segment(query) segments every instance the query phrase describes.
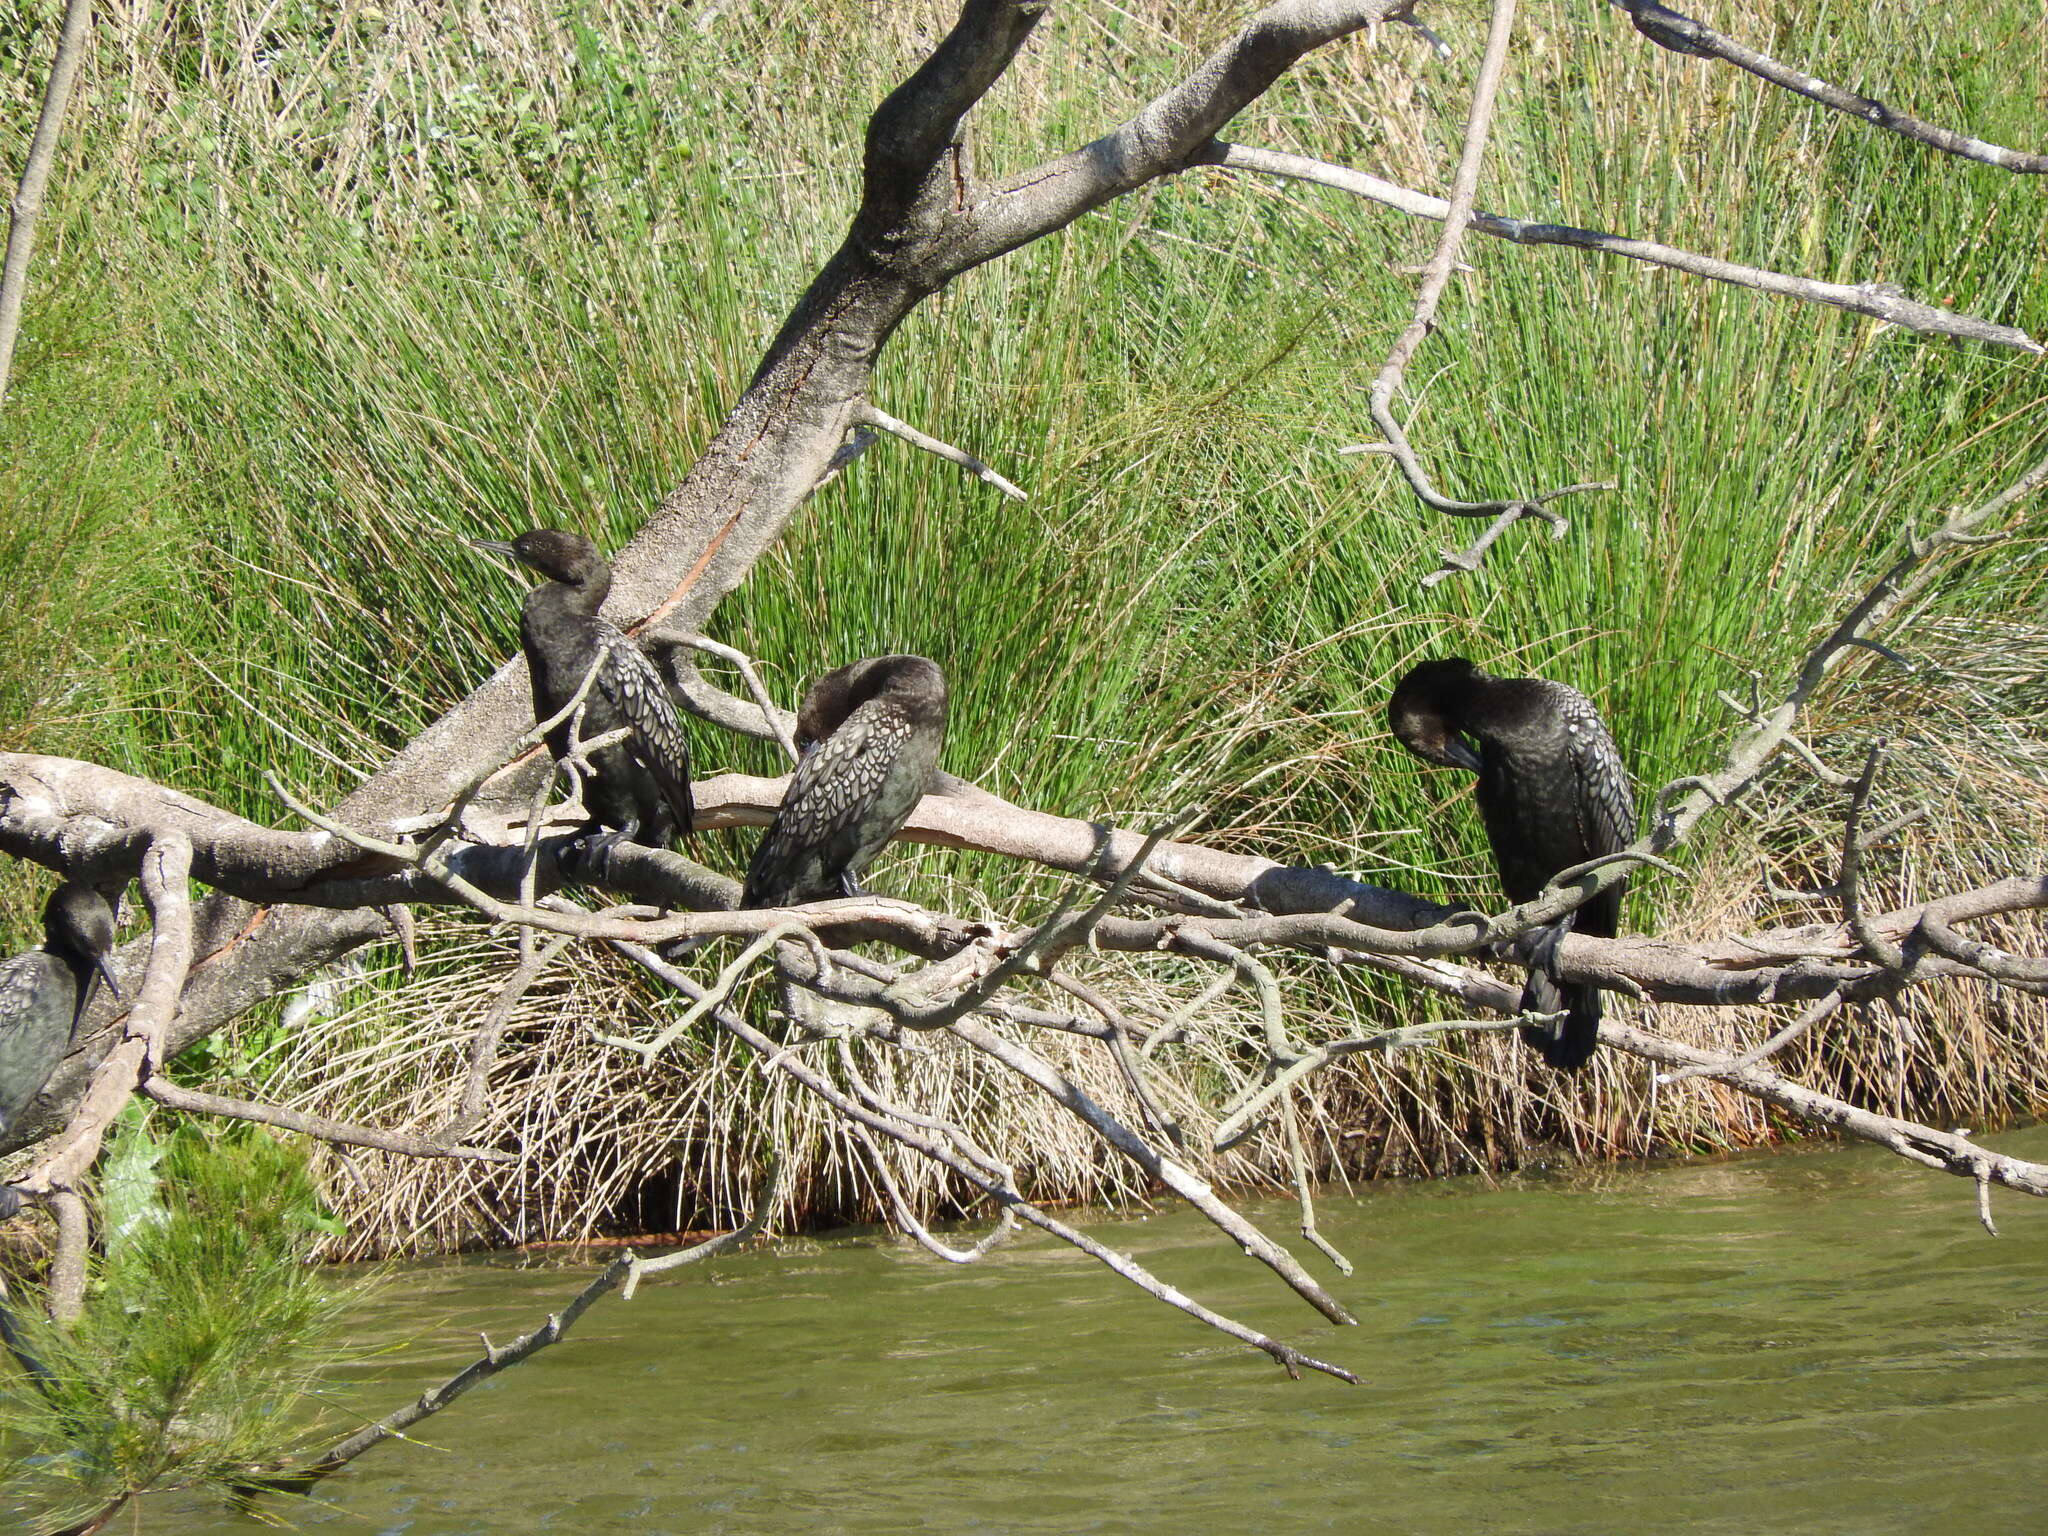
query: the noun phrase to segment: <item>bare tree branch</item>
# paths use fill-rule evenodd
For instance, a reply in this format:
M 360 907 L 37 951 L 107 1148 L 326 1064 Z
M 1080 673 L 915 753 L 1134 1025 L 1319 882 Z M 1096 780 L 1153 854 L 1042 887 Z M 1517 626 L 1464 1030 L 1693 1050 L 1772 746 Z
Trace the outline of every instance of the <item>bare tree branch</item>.
M 1434 324 L 1441 296 L 1457 263 L 1466 227 L 1471 220 L 1479 175 L 1492 122 L 1495 97 L 1504 74 L 1516 11 L 1516 0 L 1493 0 L 1486 44 L 1475 84 L 1461 152 L 1437 245 L 1425 269 L 1410 321 L 1395 341 L 1368 394 L 1369 410 L 1385 441 L 1344 451 L 1387 454 L 1395 459 L 1415 495 L 1432 509 L 1455 516 L 1492 518 L 1489 528 L 1465 552 L 1445 553 L 1443 567 L 1423 579 L 1427 587 L 1457 572 L 1473 570 L 1500 535 L 1523 517 L 1536 517 L 1550 523 L 1554 537 L 1564 534 L 1567 524 L 1547 503 L 1586 490 L 1614 488 L 1607 482 L 1577 484 L 1534 496 L 1488 501 L 1466 501 L 1441 494 L 1434 486 L 1392 408 L 1410 360 Z
M 1083 148 L 1010 177 L 986 191 L 973 209 L 974 225 L 960 252 L 967 265 L 977 265 L 1064 227 L 1083 214 L 1150 181 L 1183 170 L 1207 142 L 1306 53 L 1406 11 L 1413 0 L 1283 0 L 1262 10 L 1187 78 L 1152 101 L 1129 121 Z
M 772 1163 L 753 1213 L 741 1227 L 657 1259 L 644 1261 L 630 1251 L 621 1254 L 594 1277 L 559 1313 L 551 1313 L 542 1325 L 499 1348 L 484 1339 L 484 1353 L 450 1378 L 422 1393 L 415 1401 L 348 1436 L 297 1473 L 265 1481 L 266 1488 L 302 1491 L 387 1439 L 406 1438 L 406 1431 L 446 1407 L 472 1388 L 563 1339 L 592 1304 L 613 1289 L 621 1289 L 623 1299 L 630 1301 L 641 1279 L 727 1253 L 760 1233 L 787 1191 L 787 1169 L 781 1158 Z
M 284 1107 L 243 1101 L 184 1087 L 154 1074 L 141 1083 L 142 1093 L 169 1108 L 271 1125 L 333 1144 L 361 1147 L 416 1158 L 445 1158 L 501 1164 L 516 1163 L 516 1155 L 506 1151 L 458 1145 L 393 1131 L 335 1121 Z
M 1913 300 L 1886 283 L 1840 284 L 1753 267 L 1655 242 L 1570 226 L 1531 221 L 1475 210 L 1468 227 L 1487 236 L 1526 245 L 1557 245 L 1626 258 L 1739 287 L 1859 313 L 1922 334 L 1945 335 L 2041 354 L 2045 348 L 2022 330 Z M 1200 163 L 1288 178 L 1334 188 L 1422 219 L 1443 220 L 1449 213 L 1449 202 L 1352 169 L 1280 151 L 1218 141 L 1205 148 Z
M 141 864 L 141 883 L 154 924 L 148 965 L 127 1017 L 123 1041 L 96 1069 L 90 1087 L 60 1138 L 14 1187 L 33 1196 L 75 1190 L 95 1160 L 108 1127 L 147 1074 L 162 1061 L 164 1040 L 192 961 L 193 930 L 187 880 L 191 862 L 191 844 L 181 835 L 173 832 L 153 842 Z
M 2008 149 L 1898 112 L 1876 99 L 1847 91 L 1753 50 L 1654 0 L 1613 0 L 1645 38 L 1667 50 L 1696 56 L 1720 58 L 1774 85 L 1898 135 L 1962 158 L 2023 174 L 2048 173 L 2048 155 Z
M 1916 1123 L 1860 1109 L 1798 1085 L 1779 1075 L 1608 1020 L 1601 1024 L 1601 1040 L 1649 1060 L 1680 1068 L 1698 1069 L 1696 1075 L 1714 1079 L 1794 1114 L 1800 1119 L 1883 1145 L 1908 1160 L 1967 1179 L 1983 1178 L 2031 1195 L 2048 1195 L 2048 1166 L 1997 1154 L 1979 1146 L 1960 1133 L 1939 1131 Z
M 1149 1294 L 1213 1328 L 1265 1352 L 1296 1377 L 1304 1366 L 1356 1385 L 1356 1375 L 1219 1314 L 1152 1275 L 1142 1265 L 1028 1202 L 1007 1178 L 915 1124 L 897 1120 L 852 1099 L 795 1053 L 783 1048 L 726 1007 L 714 1007 L 711 1018 L 763 1058 L 847 1118 L 916 1151 L 944 1167 L 1025 1220 L 1079 1249 Z M 700 996 L 703 989 L 647 948 L 621 942 L 614 946 L 650 973 L 690 997 Z M 973 1026 L 955 1025 L 956 1032 Z
M 1025 492 L 977 458 L 879 410 L 870 403 L 860 408 L 859 419 L 866 424 L 895 436 L 926 452 L 966 470 L 977 478 L 993 486 L 1010 499 L 1021 501 L 1029 499 Z
M 6 399 L 38 219 L 76 72 L 86 48 L 91 19 L 91 0 L 67 0 L 40 114 L 11 206 L 4 267 L 0 267 L 0 403 Z

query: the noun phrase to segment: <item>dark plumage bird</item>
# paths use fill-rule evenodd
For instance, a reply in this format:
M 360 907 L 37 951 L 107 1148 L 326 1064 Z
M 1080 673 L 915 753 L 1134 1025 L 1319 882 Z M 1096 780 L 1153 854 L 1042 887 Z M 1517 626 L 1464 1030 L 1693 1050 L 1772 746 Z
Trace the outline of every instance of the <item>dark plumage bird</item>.
M 65 883 L 51 897 L 44 910 L 45 946 L 0 963 L 0 1135 L 4 1135 L 38 1094 L 70 1045 L 76 1022 L 90 995 L 95 970 L 114 986 L 105 958 L 114 940 L 114 916 L 106 899 L 90 886 Z
M 664 679 L 634 641 L 598 614 L 611 588 L 611 569 L 588 538 L 569 532 L 535 528 L 507 542 L 472 540 L 475 547 L 510 555 L 549 579 L 526 596 L 521 613 L 521 645 L 528 662 L 537 721 L 554 717 L 575 697 L 594 664 L 599 665 L 595 683 L 586 696 L 578 738 L 586 741 L 626 726 L 633 732 L 626 740 L 591 752 L 583 793 L 591 825 L 615 830 L 659 848 L 693 829 L 689 742 Z M 547 733 L 548 747 L 558 762 L 570 752 L 572 720 L 563 722 Z
M 948 690 L 939 666 L 920 656 L 901 654 L 866 659 L 823 675 L 808 690 L 798 714 L 797 740 L 802 756 L 772 825 L 758 846 L 749 869 L 742 906 L 748 908 L 788 906 L 860 892 L 857 877 L 903 824 L 927 789 L 942 750 L 948 712 Z
M 1545 679 L 1494 677 L 1461 657 L 1422 662 L 1396 685 L 1387 711 L 1394 734 L 1409 751 L 1428 762 L 1476 771 L 1478 803 L 1506 897 L 1515 904 L 1532 899 L 1563 869 L 1621 850 L 1635 837 L 1636 816 L 1628 774 L 1612 739 L 1591 702 L 1574 689 Z M 1601 1006 L 1597 988 L 1561 983 L 1553 974 L 1557 946 L 1569 930 L 1609 937 L 1616 934 L 1625 881 L 1606 888 L 1558 923 L 1538 932 L 1521 1006 L 1530 1012 L 1566 1012 L 1565 1020 L 1547 1030 L 1526 1027 L 1524 1035 L 1550 1065 L 1568 1069 L 1583 1066 L 1596 1048 Z

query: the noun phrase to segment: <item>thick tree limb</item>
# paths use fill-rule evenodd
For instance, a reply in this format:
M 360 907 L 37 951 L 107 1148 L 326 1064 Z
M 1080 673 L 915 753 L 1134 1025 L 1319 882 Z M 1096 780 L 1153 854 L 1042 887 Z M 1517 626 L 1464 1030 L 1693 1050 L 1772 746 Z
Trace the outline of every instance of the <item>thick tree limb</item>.
M 1244 917 L 1127 917 L 1097 913 L 1086 932 L 1099 949 L 1154 953 L 1196 933 L 1239 949 L 1269 946 L 1341 951 L 1346 964 L 1399 959 L 1422 964 L 1490 944 L 1519 925 L 1513 914 L 1568 909 L 1577 886 L 1492 919 L 1314 869 L 1162 839 L 1144 863 L 1205 895 L 1246 906 Z M 444 885 L 391 875 L 326 883 L 310 877 L 323 859 L 346 868 L 362 855 L 331 835 L 267 830 L 111 770 L 63 759 L 0 755 L 0 849 L 61 867 L 74 853 L 95 871 L 113 868 L 103 850 L 129 848 L 161 823 L 120 820 L 170 803 L 179 829 L 196 828 L 210 874 L 236 893 L 262 891 L 287 870 L 300 900 L 455 902 Z M 1567 937 L 1558 955 L 1563 975 L 1665 1001 L 1727 1006 L 1814 998 L 1871 975 L 1852 933 L 1841 924 L 1812 924 L 1684 945 L 1652 938 Z M 577 937 L 655 942 L 727 934 L 758 936 L 788 922 L 790 914 L 730 911 L 736 885 L 667 852 L 620 845 L 601 881 L 571 860 L 571 839 L 542 839 L 544 886 L 588 879 L 677 916 L 520 908 L 516 903 L 520 848 L 460 845 L 444 855 L 486 892 L 485 913 Z M 990 852 L 1115 881 L 1135 874 L 1145 836 L 1018 807 L 982 790 L 926 796 L 904 829 L 909 840 Z M 856 898 L 803 908 L 806 930 L 841 945 L 872 937 L 914 953 L 944 956 L 974 944 L 1014 944 L 986 927 L 882 898 Z M 2048 906 L 2048 878 L 2028 875 L 1868 918 L 1876 933 L 1899 944 L 1930 916 L 1944 926 Z M 700 826 L 766 824 L 785 782 L 726 774 L 697 786 Z M 1919 974 L 1930 977 L 1974 974 L 1967 960 L 1937 953 L 1923 958 Z M 1575 883 L 1592 887 L 1609 876 L 1595 868 Z M 886 1006 L 880 991 L 863 1005 Z
M 1182 170 L 1209 140 L 1308 52 L 1405 11 L 1412 0 L 1283 0 L 1262 10 L 1184 80 L 1154 100 L 1129 121 L 1077 151 L 1019 173 L 988 189 L 974 208 L 973 231 L 962 244 L 969 265 L 985 262 L 1064 227 L 1085 213 L 1154 180 Z
M 193 928 L 187 882 L 191 861 L 190 844 L 174 832 L 153 843 L 141 863 L 141 881 L 153 922 L 149 962 L 126 1019 L 122 1044 L 101 1063 L 88 1090 L 59 1140 L 14 1187 L 39 1197 L 77 1188 L 96 1158 L 107 1129 L 143 1079 L 163 1058 L 164 1042 L 193 958 Z

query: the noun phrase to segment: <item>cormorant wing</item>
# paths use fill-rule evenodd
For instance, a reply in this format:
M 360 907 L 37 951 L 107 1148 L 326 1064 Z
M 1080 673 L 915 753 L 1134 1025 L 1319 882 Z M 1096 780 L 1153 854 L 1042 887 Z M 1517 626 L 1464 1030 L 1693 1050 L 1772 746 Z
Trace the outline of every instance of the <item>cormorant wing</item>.
M 1574 690 L 1561 703 L 1573 767 L 1578 785 L 1577 803 L 1584 846 L 1590 859 L 1625 849 L 1637 837 L 1637 817 L 1628 771 L 1613 740 L 1592 704 Z M 1624 885 L 1618 884 L 1596 896 L 1580 910 L 1595 921 L 1580 923 L 1581 932 L 1613 932 L 1618 924 Z
M 1594 856 L 1619 850 L 1637 838 L 1637 819 L 1628 771 L 1613 740 L 1590 704 L 1580 699 L 1578 709 L 1568 710 L 1572 759 L 1579 782 L 1581 813 L 1585 820 L 1586 844 Z
M 644 652 L 625 634 L 606 624 L 602 632 L 605 655 L 597 677 L 597 688 L 634 729 L 633 751 L 656 780 L 682 831 L 686 834 L 695 827 L 689 742 L 665 681 Z
M 822 899 L 805 891 L 829 887 L 824 871 L 842 871 L 865 851 L 862 846 L 892 766 L 914 732 L 902 713 L 871 702 L 856 708 L 834 732 L 805 751 L 770 829 L 757 848 L 747 879 L 748 905 Z
M 5 1132 L 36 1096 L 66 1051 L 71 1033 L 77 993 L 68 969 L 49 954 L 36 949 L 0 963 L 0 1134 Z

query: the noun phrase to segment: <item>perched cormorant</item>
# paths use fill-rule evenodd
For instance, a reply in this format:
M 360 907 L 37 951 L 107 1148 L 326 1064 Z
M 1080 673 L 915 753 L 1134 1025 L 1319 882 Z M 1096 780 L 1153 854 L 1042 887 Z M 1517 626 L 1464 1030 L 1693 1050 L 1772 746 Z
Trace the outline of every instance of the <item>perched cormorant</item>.
M 90 885 L 64 884 L 53 893 L 44 910 L 45 946 L 0 963 L 0 1134 L 4 1134 L 38 1094 L 69 1047 L 77 1019 L 89 997 L 95 970 L 115 988 L 105 960 L 114 940 L 114 918 L 107 900 Z
M 555 717 L 577 694 L 594 663 L 602 658 L 594 687 L 586 694 L 578 738 L 586 741 L 627 725 L 634 733 L 624 741 L 591 752 L 582 796 L 592 826 L 617 830 L 651 846 L 664 847 L 693 827 L 689 743 L 665 682 L 648 657 L 625 634 L 598 614 L 611 586 L 611 569 L 588 538 L 569 532 L 535 528 L 508 542 L 472 540 L 474 547 L 510 555 L 550 579 L 528 592 L 521 609 L 521 642 L 529 667 L 537 721 Z M 558 762 L 569 753 L 572 720 L 563 722 L 547 733 L 548 747 Z
M 1540 678 L 1497 678 L 1460 657 L 1419 663 L 1398 682 L 1388 705 L 1392 732 L 1410 752 L 1430 763 L 1474 770 L 1479 807 L 1506 897 L 1515 904 L 1534 899 L 1557 872 L 1619 850 L 1635 839 L 1636 816 L 1628 774 L 1611 737 L 1590 700 L 1570 687 Z M 1616 934 L 1625 881 L 1605 888 L 1557 923 L 1538 931 L 1521 1005 L 1526 1012 L 1567 1012 L 1564 1021 L 1547 1029 L 1525 1028 L 1524 1036 L 1552 1066 L 1570 1069 L 1584 1065 L 1596 1047 L 1601 1005 L 1593 986 L 1561 983 L 1554 975 L 1555 949 L 1569 930 L 1606 937 Z
M 866 659 L 824 674 L 807 691 L 798 714 L 797 741 L 802 755 L 774 821 L 757 848 L 748 873 L 743 908 L 781 907 L 859 893 L 858 876 L 908 818 L 928 787 L 942 750 L 948 711 L 946 678 L 936 664 L 920 656 L 900 654 Z

